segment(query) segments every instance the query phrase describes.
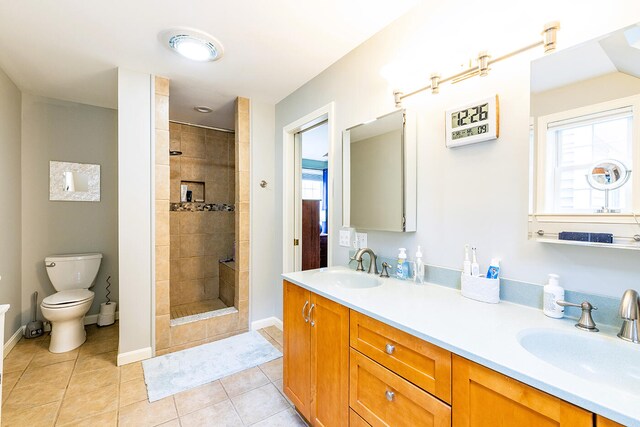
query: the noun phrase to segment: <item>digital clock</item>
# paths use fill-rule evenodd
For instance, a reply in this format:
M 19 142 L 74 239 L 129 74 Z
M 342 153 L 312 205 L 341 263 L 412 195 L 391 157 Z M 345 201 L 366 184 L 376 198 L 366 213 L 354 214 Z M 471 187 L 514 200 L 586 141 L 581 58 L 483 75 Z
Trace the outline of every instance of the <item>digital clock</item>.
M 446 146 L 451 148 L 496 139 L 499 135 L 499 112 L 498 95 L 456 108 L 448 110 L 445 117 L 446 137 Z

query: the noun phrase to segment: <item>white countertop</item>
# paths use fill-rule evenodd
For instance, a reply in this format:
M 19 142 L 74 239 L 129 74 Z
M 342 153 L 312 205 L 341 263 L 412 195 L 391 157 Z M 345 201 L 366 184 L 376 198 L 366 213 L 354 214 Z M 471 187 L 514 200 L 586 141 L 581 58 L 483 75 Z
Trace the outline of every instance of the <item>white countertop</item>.
M 420 285 L 391 278 L 384 279 L 384 284 L 378 287 L 359 289 L 342 288 L 322 275 L 323 271 L 347 271 L 347 267 L 329 267 L 331 268 L 283 274 L 283 278 L 315 293 L 367 315 L 429 342 L 598 414 L 628 426 L 640 426 L 640 345 L 626 342 L 616 337 L 617 330 L 604 326 L 598 334 L 581 331 L 574 327 L 575 319 L 551 319 L 544 315 L 541 310 L 507 302 L 488 304 L 468 299 L 462 296 L 458 290 L 431 284 Z M 528 352 L 519 344 L 518 337 L 522 331 L 543 328 L 574 334 L 588 334 L 608 346 L 628 346 L 638 352 L 638 388 L 624 389 L 616 385 L 615 379 L 608 383 L 589 380 L 560 369 Z M 616 364 L 613 359 L 606 362 Z

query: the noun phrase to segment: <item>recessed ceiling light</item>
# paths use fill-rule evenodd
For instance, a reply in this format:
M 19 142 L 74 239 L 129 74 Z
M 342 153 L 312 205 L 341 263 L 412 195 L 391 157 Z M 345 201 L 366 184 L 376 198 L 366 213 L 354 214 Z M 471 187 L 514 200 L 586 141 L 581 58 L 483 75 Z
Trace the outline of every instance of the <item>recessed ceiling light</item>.
M 201 113 L 210 113 L 213 111 L 212 108 L 205 106 L 196 106 L 195 105 L 194 110 Z
M 624 31 L 625 37 L 629 46 L 633 47 L 637 49 L 640 49 L 640 25 L 637 25 Z
M 221 58 L 223 54 L 223 48 L 219 41 L 210 35 L 200 31 L 187 28 L 175 28 L 162 32 L 160 35 L 161 42 L 170 49 L 188 59 L 201 62 L 215 61 Z

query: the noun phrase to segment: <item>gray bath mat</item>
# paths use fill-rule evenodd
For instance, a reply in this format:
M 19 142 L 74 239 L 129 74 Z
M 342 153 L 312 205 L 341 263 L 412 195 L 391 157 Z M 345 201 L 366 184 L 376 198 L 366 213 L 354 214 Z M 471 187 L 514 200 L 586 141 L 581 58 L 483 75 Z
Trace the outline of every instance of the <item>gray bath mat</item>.
M 191 389 L 196 387 L 275 359 L 283 355 L 257 332 L 252 331 L 221 340 L 146 360 L 142 362 L 149 401 L 153 402 L 180 392 Z

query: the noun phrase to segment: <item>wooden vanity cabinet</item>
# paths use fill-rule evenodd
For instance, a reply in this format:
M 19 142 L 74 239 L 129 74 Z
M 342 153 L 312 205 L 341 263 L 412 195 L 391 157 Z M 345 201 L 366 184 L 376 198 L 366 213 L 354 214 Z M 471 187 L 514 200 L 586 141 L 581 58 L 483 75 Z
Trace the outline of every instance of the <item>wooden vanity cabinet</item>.
M 608 419 L 597 414 L 596 419 L 596 427 L 624 427 L 623 425 Z
M 593 414 L 587 411 L 502 374 L 453 354 L 453 427 L 495 427 L 499 426 L 540 427 L 552 426 L 565 427 L 593 427 Z
M 314 426 L 347 426 L 349 422 L 349 309 L 341 305 L 308 291 L 285 280 L 284 285 L 284 375 L 283 384 L 285 393 L 304 417 Z

